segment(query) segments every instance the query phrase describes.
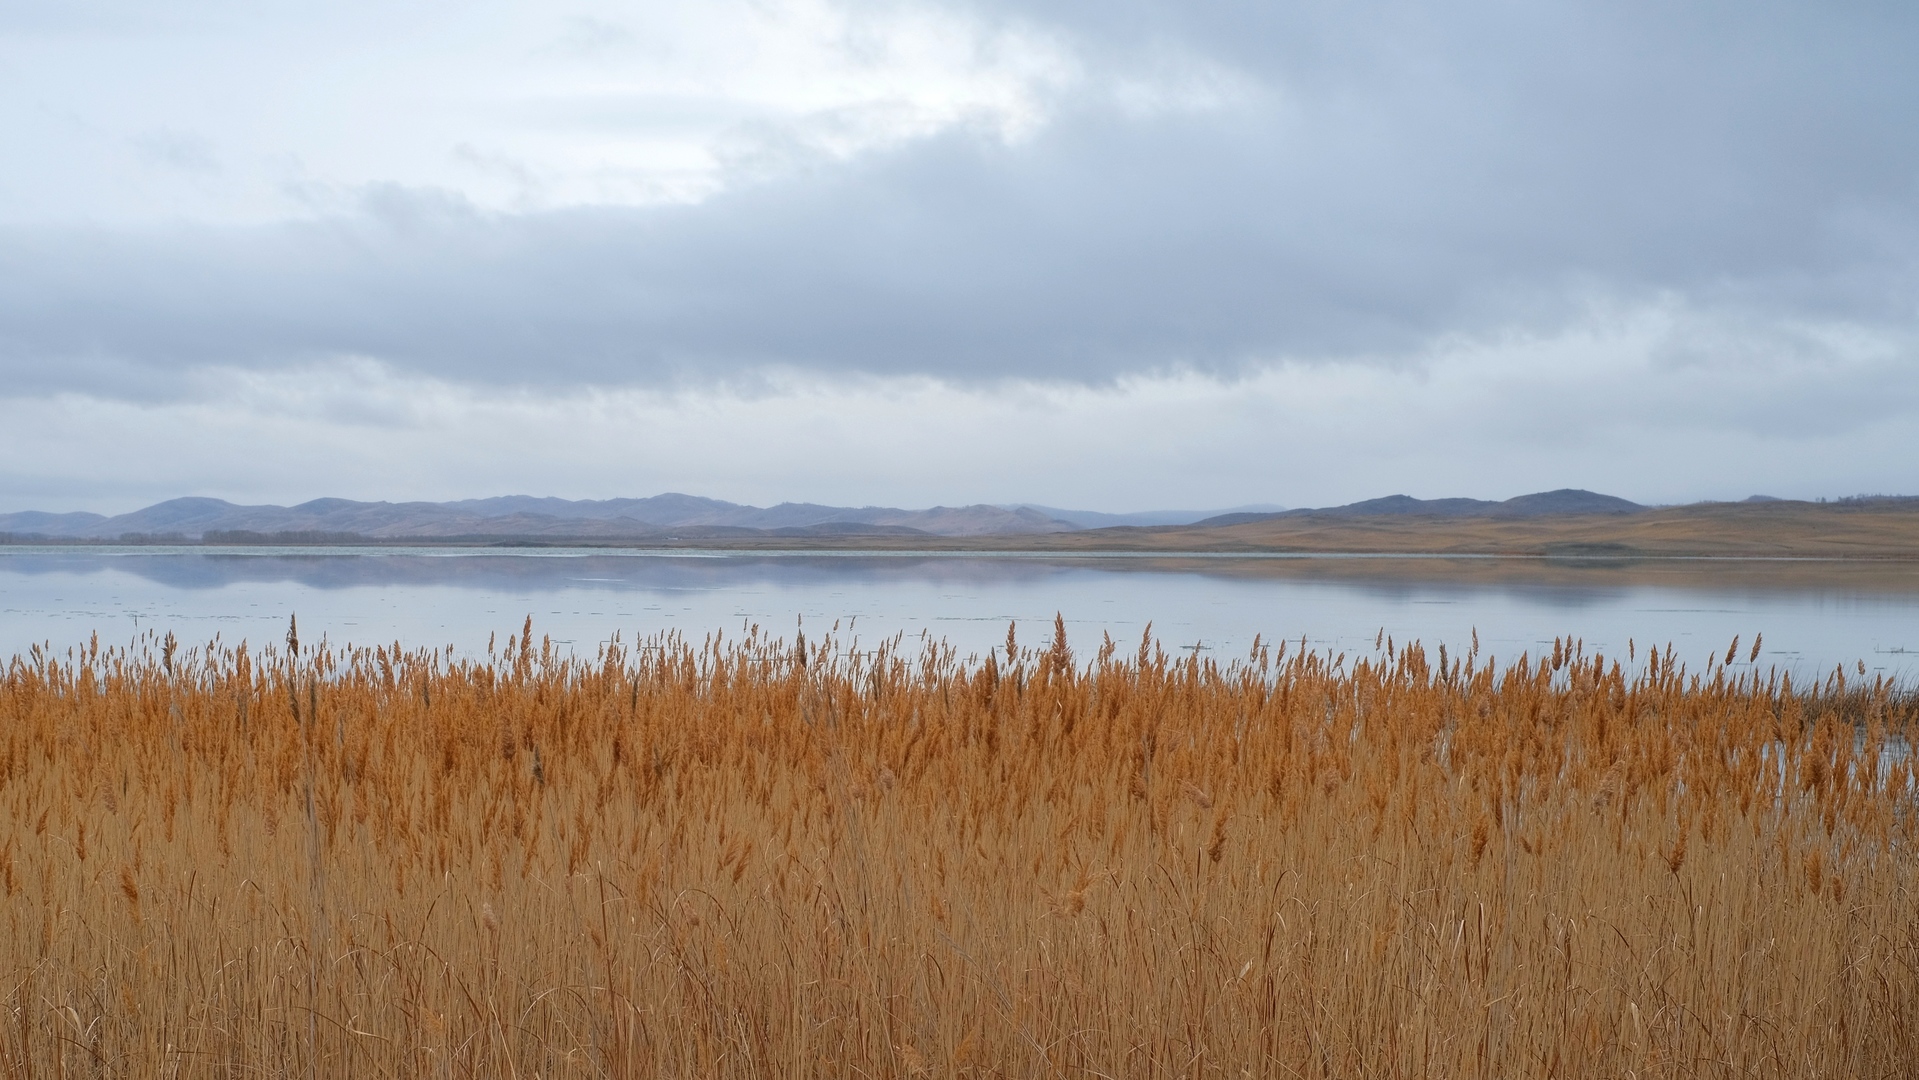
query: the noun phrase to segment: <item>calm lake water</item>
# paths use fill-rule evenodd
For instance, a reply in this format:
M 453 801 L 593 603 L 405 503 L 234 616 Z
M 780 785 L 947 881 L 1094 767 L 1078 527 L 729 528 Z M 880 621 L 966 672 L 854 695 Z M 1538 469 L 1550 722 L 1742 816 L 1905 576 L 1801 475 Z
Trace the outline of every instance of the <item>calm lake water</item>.
M 62 651 L 97 632 L 103 644 L 125 644 L 147 631 L 171 632 L 187 643 L 282 640 L 290 613 L 298 613 L 303 640 L 485 651 L 490 635 L 516 633 L 525 618 L 572 652 L 589 654 L 618 631 L 627 642 L 669 630 L 698 639 L 754 624 L 785 638 L 802 626 L 811 639 L 839 624 L 839 639 L 868 645 L 896 634 L 949 640 L 964 656 L 1003 643 L 1010 621 L 1027 645 L 1047 643 L 1056 611 L 1065 617 L 1070 645 L 1086 656 L 1107 632 L 1130 651 L 1147 627 L 1170 650 L 1191 647 L 1224 661 L 1246 655 L 1256 635 L 1299 640 L 1320 651 L 1370 652 L 1378 632 L 1462 651 L 1477 631 L 1483 653 L 1506 659 L 1550 649 L 1554 636 L 1582 637 L 1588 650 L 1624 656 L 1628 642 L 1669 644 L 1694 668 L 1740 635 L 1742 663 L 1755 633 L 1764 633 L 1760 663 L 1808 675 L 1856 665 L 1909 682 L 1919 673 L 1919 565 L 1796 561 L 1657 560 L 1640 562 L 1401 557 L 1061 557 L 844 553 L 609 552 L 605 550 L 0 548 L 0 656 L 20 653 L 37 643 Z

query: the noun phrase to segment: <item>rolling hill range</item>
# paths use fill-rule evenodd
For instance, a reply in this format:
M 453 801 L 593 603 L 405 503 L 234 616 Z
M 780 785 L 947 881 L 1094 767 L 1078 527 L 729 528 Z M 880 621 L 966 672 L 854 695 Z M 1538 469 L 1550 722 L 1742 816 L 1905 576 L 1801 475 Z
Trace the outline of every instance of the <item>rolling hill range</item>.
M 1213 519 L 1193 526 L 1151 529 L 1109 529 L 1030 538 L 1021 547 L 1057 551 L 1203 552 L 1486 555 L 1639 558 L 1724 558 L 1919 559 L 1919 498 L 1882 498 L 1820 503 L 1774 500 L 1617 510 L 1592 502 L 1582 509 L 1538 512 L 1485 511 L 1465 514 L 1449 507 L 1426 513 L 1395 506 L 1383 512 L 1363 513 L 1348 508 L 1266 515 L 1247 521 Z
M 1301 519 L 1410 518 L 1462 519 L 1467 518 L 1513 519 L 1546 517 L 1560 515 L 1631 514 L 1649 509 L 1621 498 L 1578 489 L 1562 489 L 1495 501 L 1464 498 L 1420 499 L 1398 494 L 1329 508 L 1299 509 L 1261 513 L 1231 513 L 1202 519 L 1194 524 L 1212 527 Z
M 209 498 L 181 498 L 117 516 L 28 512 L 0 515 L 0 537 L 13 542 L 101 542 L 172 539 L 213 544 L 302 543 L 445 543 L 691 546 L 756 549 L 996 550 L 1059 553 L 1299 553 L 1554 556 L 1636 558 L 1723 557 L 1919 559 L 1919 498 L 1877 497 L 1822 503 L 1757 498 L 1743 502 L 1651 507 L 1588 491 L 1565 489 L 1497 501 L 1458 498 L 1426 500 L 1397 495 L 1336 507 L 1201 515 L 1171 512 L 1119 515 L 988 505 L 911 510 L 790 503 L 762 508 L 679 494 L 591 502 L 517 496 L 443 503 L 394 503 L 320 499 L 291 507 L 238 505 Z M 1115 520 L 1162 522 L 1171 517 L 1177 524 L 1107 524 Z
M 0 533 L 61 539 L 108 540 L 131 536 L 173 536 L 214 542 L 290 538 L 307 541 L 465 539 L 723 539 L 730 536 L 900 535 L 950 537 L 1027 534 L 1069 530 L 1078 527 L 1031 509 L 981 505 L 908 510 L 880 507 L 853 508 L 793 502 L 762 508 L 674 493 L 645 498 L 577 501 L 519 496 L 447 502 L 362 502 L 324 497 L 294 506 L 239 505 L 212 498 L 178 498 L 123 515 L 20 513 L 0 515 Z

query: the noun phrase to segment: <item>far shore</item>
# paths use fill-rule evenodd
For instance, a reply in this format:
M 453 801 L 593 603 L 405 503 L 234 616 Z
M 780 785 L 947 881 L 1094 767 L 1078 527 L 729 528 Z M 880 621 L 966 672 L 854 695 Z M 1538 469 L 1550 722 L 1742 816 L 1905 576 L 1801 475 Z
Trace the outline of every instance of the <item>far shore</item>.
M 884 533 L 689 528 L 628 535 L 367 536 L 341 533 L 220 534 L 216 544 L 179 534 L 137 534 L 106 540 L 72 540 L 0 533 L 0 544 L 67 547 L 192 546 L 231 548 L 286 546 L 342 548 L 569 548 L 793 552 L 984 553 L 1199 556 L 1247 555 L 1506 556 L 1576 561 L 1634 561 L 1664 559 L 1806 559 L 1887 562 L 1919 561 L 1919 510 L 1903 501 L 1888 505 L 1774 504 L 1703 504 L 1626 513 L 1567 514 L 1521 518 L 1428 516 L 1412 514 L 1366 516 L 1284 515 L 1218 526 L 1115 527 L 1051 533 L 950 536 L 892 531 Z

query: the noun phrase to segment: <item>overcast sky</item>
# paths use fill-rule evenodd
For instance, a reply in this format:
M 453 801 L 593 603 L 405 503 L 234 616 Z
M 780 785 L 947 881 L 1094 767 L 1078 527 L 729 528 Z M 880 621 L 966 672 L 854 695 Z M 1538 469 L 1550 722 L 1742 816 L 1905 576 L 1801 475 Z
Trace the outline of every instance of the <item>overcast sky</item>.
M 675 490 L 739 500 L 908 505 L 1027 501 L 1101 510 L 1331 504 L 1392 493 L 1493 497 L 1576 485 L 1647 501 L 1919 491 L 1919 12 L 1913 3 L 1391 2 L 717 0 L 670 2 L 0 0 L 0 509 L 121 511 L 184 493 L 283 503 L 317 497 L 445 499 L 510 493 L 602 498 Z

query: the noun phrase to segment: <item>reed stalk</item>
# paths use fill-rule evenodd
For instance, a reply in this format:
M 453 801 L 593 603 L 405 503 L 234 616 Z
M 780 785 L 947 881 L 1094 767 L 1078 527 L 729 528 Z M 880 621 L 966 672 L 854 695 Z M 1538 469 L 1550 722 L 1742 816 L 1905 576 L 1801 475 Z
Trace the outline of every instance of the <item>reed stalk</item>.
M 1566 637 L 1545 656 L 1500 662 L 1385 640 L 1353 657 L 1264 644 L 1233 664 L 1167 655 L 1152 639 L 1076 657 L 1060 624 L 1039 649 L 1009 638 L 985 658 L 920 643 L 662 637 L 569 658 L 524 626 L 501 654 L 310 645 L 264 649 L 156 640 L 14 657 L 0 682 L 0 1075 L 881 1077 L 1514 1076 L 1907 1076 L 1919 1050 L 1919 862 L 1914 861 L 1914 701 L 1893 686 L 1840 671 L 1808 687 L 1754 668 L 1737 643 L 1694 671 L 1665 650 L 1614 661 Z

